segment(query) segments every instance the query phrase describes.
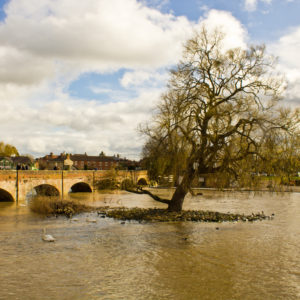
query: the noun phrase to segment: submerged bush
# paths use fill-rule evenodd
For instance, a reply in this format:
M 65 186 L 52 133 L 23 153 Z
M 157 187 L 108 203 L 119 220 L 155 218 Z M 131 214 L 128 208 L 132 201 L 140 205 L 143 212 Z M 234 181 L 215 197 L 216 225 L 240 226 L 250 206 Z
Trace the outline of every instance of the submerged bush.
M 100 190 L 113 190 L 118 189 L 118 184 L 116 180 L 112 179 L 106 179 L 102 180 L 99 180 L 96 184 L 97 189 Z
M 136 186 L 132 180 L 130 179 L 126 179 L 122 182 L 121 187 L 121 189 L 126 190 L 135 188 Z
M 73 202 L 75 201 L 62 200 L 56 197 L 34 197 L 30 202 L 30 208 L 33 212 L 41 214 L 50 215 L 58 215 L 60 214 L 65 215 L 68 217 L 72 217 L 74 214 L 89 211 L 92 209 L 90 207 L 79 203 Z

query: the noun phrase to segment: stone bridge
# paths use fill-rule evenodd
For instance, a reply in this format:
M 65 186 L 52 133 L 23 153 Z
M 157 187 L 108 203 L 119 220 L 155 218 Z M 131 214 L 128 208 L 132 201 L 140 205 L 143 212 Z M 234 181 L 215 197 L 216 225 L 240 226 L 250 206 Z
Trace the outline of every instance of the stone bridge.
M 8 171 L 0 171 L 0 201 L 24 201 L 29 194 L 34 193 L 39 194 L 40 191 L 50 191 L 58 196 L 65 197 L 70 191 L 81 192 L 92 192 L 96 190 L 96 185 L 103 180 L 114 179 L 120 184 L 125 180 L 129 180 L 135 183 L 148 183 L 147 171 L 143 170 L 139 171 L 130 171 L 122 170 L 116 171 L 108 170 L 86 171 L 62 171 L 48 170 L 42 171 L 20 170 L 10 170 Z

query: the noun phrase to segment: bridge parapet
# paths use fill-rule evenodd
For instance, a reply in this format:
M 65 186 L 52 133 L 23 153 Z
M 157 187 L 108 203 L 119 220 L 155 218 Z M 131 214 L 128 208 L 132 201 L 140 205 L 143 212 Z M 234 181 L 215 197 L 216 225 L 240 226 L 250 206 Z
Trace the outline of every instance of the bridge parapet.
M 16 180 L 16 171 L 8 170 L 1 170 L 0 173 L 0 183 L 1 181 Z

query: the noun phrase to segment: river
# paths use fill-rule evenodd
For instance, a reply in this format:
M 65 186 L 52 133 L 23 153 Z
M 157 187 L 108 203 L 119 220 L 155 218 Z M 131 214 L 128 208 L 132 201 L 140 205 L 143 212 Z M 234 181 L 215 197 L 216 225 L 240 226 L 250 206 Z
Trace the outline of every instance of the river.
M 268 215 L 275 213 L 275 219 L 266 221 L 229 223 L 149 223 L 127 222 L 98 217 L 96 213 L 86 213 L 78 215 L 71 219 L 63 217 L 44 217 L 30 212 L 29 207 L 6 203 L 0 203 L 0 300 L 17 299 L 23 300 L 48 299 L 191 299 L 300 299 L 300 193 L 274 193 L 220 192 L 204 190 L 202 196 L 188 197 L 184 205 L 184 209 L 201 209 L 228 212 L 250 213 L 263 211 Z M 138 207 L 165 207 L 144 195 L 137 195 L 121 192 L 116 194 L 76 195 L 75 197 L 95 206 L 100 205 Z M 57 239 L 53 244 L 41 240 L 43 227 Z M 171 190 L 158 190 L 165 196 L 170 196 Z M 97 219 L 96 223 L 87 222 L 87 219 Z

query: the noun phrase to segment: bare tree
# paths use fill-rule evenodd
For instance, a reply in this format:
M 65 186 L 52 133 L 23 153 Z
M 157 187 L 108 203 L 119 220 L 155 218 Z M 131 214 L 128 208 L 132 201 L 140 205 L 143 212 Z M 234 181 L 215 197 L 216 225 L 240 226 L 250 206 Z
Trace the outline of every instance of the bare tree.
M 266 132 L 282 130 L 288 130 L 289 123 L 276 107 L 284 86 L 282 79 L 273 72 L 274 58 L 266 55 L 264 46 L 257 46 L 246 49 L 239 48 L 223 50 L 224 34 L 218 30 L 211 32 L 204 28 L 186 43 L 183 58 L 171 73 L 167 92 L 163 94 L 153 124 L 143 131 L 149 136 L 148 143 L 154 140 L 168 145 L 173 142 L 176 136 L 176 144 L 172 146 L 184 148 L 185 157 L 183 177 L 168 204 L 168 209 L 172 211 L 181 211 L 185 196 L 188 192 L 195 177 L 201 174 L 215 173 L 219 172 L 228 173 L 238 176 L 242 165 L 251 158 L 262 156 L 261 149 Z

